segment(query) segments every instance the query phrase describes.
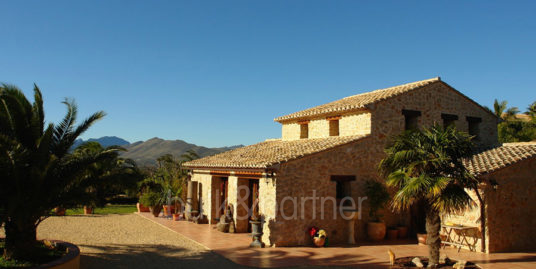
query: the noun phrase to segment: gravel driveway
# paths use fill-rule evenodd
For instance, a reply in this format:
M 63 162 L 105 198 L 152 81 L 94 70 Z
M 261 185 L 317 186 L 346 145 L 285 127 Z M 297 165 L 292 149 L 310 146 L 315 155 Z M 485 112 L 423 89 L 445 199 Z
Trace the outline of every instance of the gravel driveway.
M 176 233 L 170 231 L 142 217 L 132 214 L 125 215 L 105 215 L 50 217 L 38 226 L 38 239 L 57 239 L 67 241 L 78 245 L 81 250 L 81 269 L 98 268 L 213 268 L 244 268 L 206 249 L 202 246 Z M 0 230 L 1 237 L 4 231 Z

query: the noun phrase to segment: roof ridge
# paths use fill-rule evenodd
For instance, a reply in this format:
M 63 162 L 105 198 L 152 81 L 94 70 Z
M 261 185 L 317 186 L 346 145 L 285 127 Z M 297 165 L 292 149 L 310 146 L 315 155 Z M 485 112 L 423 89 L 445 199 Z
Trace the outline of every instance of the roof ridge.
M 397 85 L 385 88 L 382 88 L 366 92 L 349 96 L 348 96 L 341 99 L 346 99 L 362 95 L 376 93 L 382 91 L 391 90 L 395 88 L 413 85 L 414 84 L 418 84 L 426 82 L 432 82 L 441 81 L 440 76 L 432 78 L 413 82 Z
M 441 81 L 440 77 L 436 77 L 430 79 L 422 80 L 398 85 L 354 95 L 349 96 L 326 103 L 305 109 L 275 118 L 274 121 L 283 121 L 327 114 L 334 113 L 339 113 L 355 109 L 362 109 L 371 104 L 417 89 L 428 85 L 435 82 Z
M 503 143 L 502 146 L 519 146 L 528 145 L 532 145 L 536 146 L 536 141 L 529 141 L 527 142 L 513 142 Z

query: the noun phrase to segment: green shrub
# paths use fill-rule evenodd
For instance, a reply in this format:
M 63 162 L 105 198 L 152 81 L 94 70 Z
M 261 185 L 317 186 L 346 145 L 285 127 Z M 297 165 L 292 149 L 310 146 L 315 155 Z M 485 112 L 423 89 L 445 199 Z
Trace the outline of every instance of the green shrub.
M 149 191 L 144 193 L 143 193 L 141 197 L 140 198 L 140 203 L 144 205 L 149 207 L 160 206 L 164 204 L 165 200 L 161 192 Z
M 389 200 L 390 199 L 390 195 L 385 185 L 380 182 L 372 180 L 368 180 L 366 183 L 366 187 L 365 192 L 367 196 L 367 200 L 369 205 L 369 214 L 371 221 L 375 222 L 379 222 L 382 216 L 378 214 L 378 210 L 384 207 Z

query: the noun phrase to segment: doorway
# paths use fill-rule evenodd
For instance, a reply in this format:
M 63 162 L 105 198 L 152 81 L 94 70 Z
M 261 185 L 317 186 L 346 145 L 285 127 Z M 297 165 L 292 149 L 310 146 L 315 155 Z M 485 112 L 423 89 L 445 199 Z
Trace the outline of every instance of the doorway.
M 225 215 L 225 211 L 227 207 L 228 203 L 228 177 L 220 177 L 219 195 L 217 196 L 219 197 L 218 202 L 218 212 L 217 217 L 220 218 L 224 216 Z
M 250 192 L 250 194 L 248 197 L 247 203 L 248 207 L 248 220 L 251 220 L 254 216 L 259 216 L 259 179 L 250 179 L 248 183 Z M 252 227 L 251 223 L 248 222 L 248 232 L 251 232 Z

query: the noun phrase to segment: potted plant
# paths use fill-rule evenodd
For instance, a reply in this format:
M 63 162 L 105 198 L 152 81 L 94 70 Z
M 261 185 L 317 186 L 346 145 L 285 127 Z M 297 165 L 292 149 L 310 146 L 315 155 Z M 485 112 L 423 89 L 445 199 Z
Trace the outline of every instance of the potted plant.
M 66 209 L 62 207 L 57 207 L 53 210 L 55 210 L 55 215 L 58 216 L 65 216 L 66 212 Z
M 326 247 L 328 244 L 327 232 L 323 229 L 322 229 L 314 226 L 310 228 L 308 232 L 312 239 L 314 247 Z
M 137 207 L 138 213 L 145 212 L 150 212 L 150 209 L 146 206 L 138 202 L 137 205 Z
M 141 203 L 149 207 L 150 210 L 154 217 L 158 217 L 163 207 L 163 201 L 161 193 L 151 190 L 147 190 L 140 198 L 140 203 Z
M 180 220 L 181 216 L 182 208 L 181 209 L 182 205 L 180 202 L 182 200 L 177 196 L 172 199 L 173 203 L 173 207 L 172 216 L 174 221 L 176 221 Z
M 387 238 L 390 240 L 395 240 L 397 239 L 399 235 L 399 231 L 398 231 L 397 227 L 389 227 L 387 231 Z
M 258 209 L 258 203 L 254 202 L 251 219 L 250 222 L 252 226 L 252 231 L 253 241 L 250 245 L 250 247 L 259 248 L 264 248 L 265 244 L 261 241 L 261 237 L 263 233 L 262 230 L 263 220 L 261 215 L 259 214 Z M 253 197 L 255 202 L 256 200 L 257 202 L 258 197 Z
M 366 187 L 365 191 L 367 196 L 367 200 L 369 205 L 369 214 L 370 220 L 367 224 L 367 234 L 369 238 L 373 241 L 377 241 L 381 240 L 385 237 L 386 231 L 386 225 L 381 220 L 381 215 L 379 215 L 378 211 L 385 206 L 390 198 L 389 194 L 386 187 L 381 183 L 377 181 L 371 180 L 366 181 Z
M 420 245 L 427 245 L 427 233 L 425 232 L 420 232 L 422 233 L 417 233 L 417 238 L 419 246 Z
M 83 209 L 84 209 L 84 213 L 85 215 L 89 215 L 93 214 L 94 208 L 93 206 L 87 205 L 89 206 L 84 206 Z
M 401 217 L 399 220 L 398 224 L 396 227 L 396 228 L 398 231 L 398 238 L 402 239 L 407 238 L 408 232 L 408 226 L 404 224 L 405 220 Z

